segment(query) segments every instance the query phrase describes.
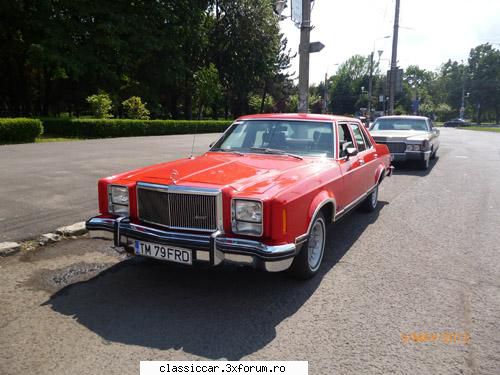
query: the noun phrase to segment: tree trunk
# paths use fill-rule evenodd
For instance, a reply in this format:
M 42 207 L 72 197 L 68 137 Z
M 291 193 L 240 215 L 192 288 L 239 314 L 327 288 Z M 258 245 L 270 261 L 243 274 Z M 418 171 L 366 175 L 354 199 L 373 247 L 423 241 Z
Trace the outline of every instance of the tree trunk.
M 190 92 L 186 92 L 184 96 L 184 116 L 186 120 L 192 120 L 192 97 Z
M 260 113 L 263 113 L 264 111 L 265 102 L 267 94 L 267 81 L 266 84 L 265 83 L 264 88 L 261 103 L 260 109 Z

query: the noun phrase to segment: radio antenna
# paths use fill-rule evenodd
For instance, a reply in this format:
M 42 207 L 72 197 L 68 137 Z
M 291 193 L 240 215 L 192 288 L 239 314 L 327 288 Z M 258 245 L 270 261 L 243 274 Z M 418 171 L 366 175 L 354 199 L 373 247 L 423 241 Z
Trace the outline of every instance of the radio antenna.
M 192 159 L 194 158 L 193 153 L 194 155 L 195 138 L 196 139 L 198 123 L 200 121 L 196 121 L 195 126 L 195 130 L 193 136 L 192 147 L 191 154 L 189 158 Z

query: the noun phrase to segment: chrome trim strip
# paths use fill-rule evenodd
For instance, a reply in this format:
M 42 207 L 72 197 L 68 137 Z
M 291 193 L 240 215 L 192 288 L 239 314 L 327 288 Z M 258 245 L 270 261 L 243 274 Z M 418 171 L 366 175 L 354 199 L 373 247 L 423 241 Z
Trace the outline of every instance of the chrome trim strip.
M 342 210 L 338 212 L 335 218 L 335 221 L 339 219 L 350 211 L 354 208 L 364 199 L 377 187 L 378 183 L 378 181 L 374 186 L 369 189 L 364 193 L 348 205 Z
M 216 238 L 215 243 L 218 248 L 225 252 L 247 253 L 257 255 L 277 257 L 281 257 L 289 255 L 294 255 L 296 247 L 293 243 L 281 245 L 267 245 L 258 241 L 244 239 L 228 238 Z

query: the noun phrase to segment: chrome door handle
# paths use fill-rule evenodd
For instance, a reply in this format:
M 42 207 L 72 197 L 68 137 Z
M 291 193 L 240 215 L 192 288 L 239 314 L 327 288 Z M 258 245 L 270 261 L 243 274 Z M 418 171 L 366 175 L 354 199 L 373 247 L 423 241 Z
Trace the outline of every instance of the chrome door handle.
M 359 159 L 359 163 L 362 165 L 366 162 L 362 159 Z
M 374 158 L 377 158 L 378 156 L 378 154 L 376 152 L 374 155 Z

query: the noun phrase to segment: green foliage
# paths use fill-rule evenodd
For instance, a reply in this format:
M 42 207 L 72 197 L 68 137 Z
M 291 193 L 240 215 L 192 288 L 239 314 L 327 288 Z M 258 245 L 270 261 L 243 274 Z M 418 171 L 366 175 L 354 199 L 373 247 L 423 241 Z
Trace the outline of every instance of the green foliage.
M 34 142 L 36 138 L 42 134 L 43 130 L 41 121 L 37 119 L 21 118 L 0 118 L 0 144 Z
M 454 117 L 454 112 L 450 106 L 445 103 L 441 103 L 436 106 L 434 111 L 437 116 L 438 116 L 438 120 L 442 121 L 446 121 Z
M 146 107 L 146 103 L 142 103 L 141 98 L 137 96 L 133 96 L 122 102 L 123 107 L 127 116 L 127 118 L 134 119 L 148 120 L 150 117 L 150 113 Z
M 89 104 L 91 108 L 92 114 L 97 118 L 104 119 L 114 117 L 111 113 L 112 109 L 112 101 L 109 95 L 104 92 L 100 92 L 100 93 L 87 97 L 86 100 Z
M 231 121 L 196 121 L 174 120 L 133 120 L 111 119 L 83 119 L 79 120 L 61 119 L 44 119 L 43 124 L 46 135 L 57 137 L 99 138 L 125 137 L 159 135 L 190 134 L 195 132 L 202 133 L 207 133 L 222 132 L 230 125 Z
M 363 98 L 362 87 L 366 90 L 368 85 L 370 66 L 370 58 L 359 55 L 355 55 L 340 65 L 336 75 L 330 78 L 331 83 L 330 88 L 330 108 L 333 113 L 340 114 L 353 114 L 358 110 L 361 105 L 366 106 L 367 102 L 367 97 Z M 374 76 L 374 83 L 376 84 L 377 78 Z
M 216 118 L 223 109 L 225 117 L 246 112 L 248 93 L 264 91 L 275 97 L 288 82 L 284 70 L 289 62 L 286 41 L 279 32 L 279 20 L 273 13 L 271 0 L 190 0 L 128 1 L 118 0 L 44 1 L 3 1 L 0 17 L 0 108 L 11 115 L 34 114 L 45 116 L 67 112 L 77 117 L 87 113 L 86 98 L 102 89 L 109 93 L 115 105 L 136 94 L 146 102 L 153 118 L 191 118 L 194 105 L 197 111 L 204 107 L 210 107 L 211 114 Z M 111 111 L 93 111 L 101 118 Z
M 262 102 L 262 96 L 258 95 L 251 95 L 248 100 L 249 106 L 249 113 L 270 113 L 274 112 L 275 103 L 273 97 L 267 94 L 264 101 L 264 105 L 261 112 Z
M 213 63 L 211 63 L 206 67 L 204 67 L 197 71 L 194 76 L 195 84 L 195 94 L 198 107 L 198 118 L 201 118 L 204 107 L 214 104 L 219 97 L 221 96 L 222 88 L 219 81 L 219 74 L 217 69 Z

